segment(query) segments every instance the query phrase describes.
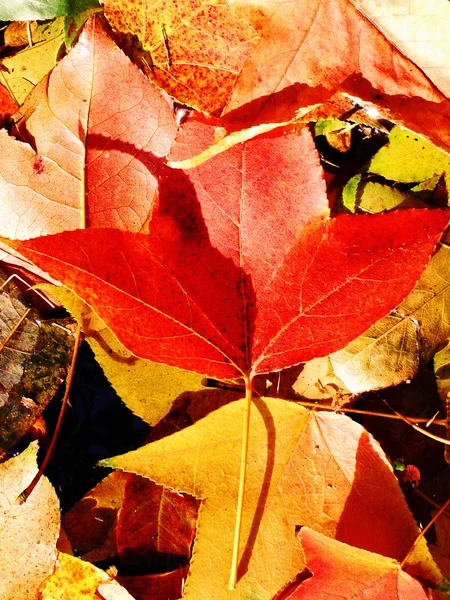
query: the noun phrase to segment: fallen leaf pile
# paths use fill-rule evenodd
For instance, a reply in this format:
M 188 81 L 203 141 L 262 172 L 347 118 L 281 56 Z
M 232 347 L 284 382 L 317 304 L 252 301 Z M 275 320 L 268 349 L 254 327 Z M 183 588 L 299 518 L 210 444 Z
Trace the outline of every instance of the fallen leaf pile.
M 450 178 L 449 65 L 445 23 L 450 24 L 449 3 L 438 0 L 436 9 L 404 0 L 332 0 L 269 2 L 185 0 L 160 4 L 118 0 L 33 3 L 23 0 L 14 9 L 0 3 L 0 19 L 5 20 L 0 51 L 0 230 L 4 275 L 1 288 L 0 386 L 2 519 L 0 542 L 0 596 L 6 600 L 153 600 L 202 599 L 279 600 L 329 597 L 410 600 L 444 597 L 450 575 L 441 519 L 439 541 L 419 536 L 434 509 L 449 498 L 450 480 L 439 438 L 445 437 L 445 409 L 450 404 L 447 228 Z M 36 473 L 37 437 L 44 453 L 58 413 L 58 389 L 69 371 L 76 327 L 83 335 L 68 409 L 72 425 L 64 426 L 47 472 L 45 476 L 26 500 L 21 495 Z M 95 393 L 97 361 L 113 389 L 108 392 L 136 429 L 130 434 L 107 429 L 107 400 Z M 431 422 L 409 442 L 410 424 L 387 424 L 392 413 Z M 83 441 L 80 457 L 71 445 L 76 436 Z M 395 477 L 407 468 L 415 477 Z M 80 463 L 88 462 L 77 485 Z M 89 373 L 83 384 L 83 361 Z

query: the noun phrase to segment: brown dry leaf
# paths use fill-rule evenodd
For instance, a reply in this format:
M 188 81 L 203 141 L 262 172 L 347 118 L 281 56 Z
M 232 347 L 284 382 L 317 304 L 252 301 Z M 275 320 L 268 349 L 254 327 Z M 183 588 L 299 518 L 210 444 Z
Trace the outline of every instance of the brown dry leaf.
M 12 21 L 7 27 L 4 32 L 4 42 L 5 46 L 18 47 L 34 43 L 33 42 L 32 37 L 35 33 L 37 28 L 37 21 Z
M 28 297 L 20 291 L 15 278 L 8 279 L 5 273 L 0 271 L 0 451 L 0 455 L 10 450 L 30 428 L 56 393 L 65 377 L 72 353 L 74 338 L 71 329 L 75 327 L 75 322 L 71 319 L 48 319 L 32 306 Z
M 93 488 L 66 513 L 62 520 L 63 527 L 72 546 L 79 557 L 88 562 L 98 562 L 117 555 L 116 538 L 117 517 L 123 501 L 127 476 L 120 472 L 114 472 L 109 475 Z
M 100 569 L 89 563 L 82 560 L 59 552 L 56 571 L 48 578 L 42 588 L 40 600 L 135 600 L 122 586 Z
M 37 471 L 36 459 L 38 447 L 37 443 L 32 443 L 23 453 L 0 465 L 0 596 L 2 600 L 36 600 L 38 591 L 43 581 L 53 570 L 56 558 L 56 542 L 60 531 L 59 502 L 53 487 L 44 476 L 25 503 L 21 504 L 16 502 L 17 498 L 32 480 Z
M 246 20 L 239 17 L 226 1 L 208 0 L 191 0 L 158 2 L 154 0 L 144 0 L 136 4 L 133 0 L 103 0 L 105 14 L 114 31 L 126 36 L 135 35 L 139 41 L 144 51 L 131 50 L 135 59 L 157 86 L 165 90 L 179 101 L 209 114 L 219 114 L 227 102 L 237 77 L 249 55 L 259 40 L 259 36 Z

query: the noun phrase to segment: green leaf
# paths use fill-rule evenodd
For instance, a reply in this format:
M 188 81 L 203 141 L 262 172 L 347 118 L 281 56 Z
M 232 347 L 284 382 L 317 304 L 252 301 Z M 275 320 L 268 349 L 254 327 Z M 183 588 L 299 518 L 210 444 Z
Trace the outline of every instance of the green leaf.
M 359 184 L 361 180 L 361 175 L 359 174 L 351 178 L 343 189 L 342 196 L 343 205 L 351 212 L 354 213 L 356 209 L 356 195 Z
M 378 151 L 369 164 L 368 171 L 372 173 L 381 175 L 387 179 L 405 183 L 420 182 L 445 174 L 447 189 L 450 189 L 450 157 L 421 136 L 401 127 L 394 127 L 389 134 L 389 143 Z
M 374 214 L 395 209 L 406 208 L 427 208 L 426 204 L 412 195 L 389 186 L 374 182 L 366 182 L 358 187 L 357 193 L 355 193 L 355 208 L 363 212 Z
M 45 20 L 66 15 L 73 15 L 89 8 L 99 6 L 98 0 L 4 0 L 0 0 L 0 20 L 5 21 L 13 21 L 20 20 L 24 21 L 33 20 Z
M 315 136 L 324 135 L 329 132 L 334 131 L 340 130 L 348 127 L 348 123 L 334 118 L 329 119 L 320 119 L 316 122 L 315 126 L 314 131 Z

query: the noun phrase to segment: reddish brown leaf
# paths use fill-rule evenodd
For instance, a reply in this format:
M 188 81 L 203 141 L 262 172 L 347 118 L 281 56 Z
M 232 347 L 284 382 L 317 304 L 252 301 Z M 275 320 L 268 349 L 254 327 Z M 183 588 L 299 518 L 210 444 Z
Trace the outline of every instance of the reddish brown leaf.
M 306 600 L 332 598 L 360 600 L 426 600 L 428 597 L 422 585 L 401 569 L 399 563 L 392 559 L 347 545 L 327 537 L 304 526 L 299 535 L 306 558 L 307 567 L 313 573 L 313 577 L 301 583 L 292 593 L 287 596 L 285 600 Z
M 274 371 L 338 349 L 396 306 L 414 286 L 449 219 L 445 211 L 415 210 L 369 216 L 343 215 L 327 220 L 327 201 L 319 163 L 309 132 L 305 128 L 300 135 L 280 131 L 257 137 L 220 155 L 188 173 L 160 167 L 159 197 L 148 236 L 108 230 L 70 232 L 47 238 L 9 244 L 72 289 L 90 304 L 130 351 L 142 357 L 223 378 Z
M 450 143 L 450 112 L 448 99 L 410 58 L 401 52 L 390 38 L 374 25 L 370 18 L 370 11 L 366 14 L 351 0 L 292 0 L 276 3 L 265 0 L 249 3 L 244 0 L 236 0 L 234 5 L 243 12 L 261 36 L 260 42 L 246 63 L 236 84 L 226 110 L 235 112 L 231 117 L 239 122 L 245 119 L 260 122 L 287 121 L 299 107 L 325 101 L 335 92 L 344 92 L 374 103 L 391 112 L 394 119 L 402 122 L 411 129 L 429 136 L 437 144 L 447 148 Z
M 102 29 L 99 19 L 93 19 L 87 24 L 78 44 L 32 92 L 20 110 L 22 117 L 17 126 L 24 141 L 31 141 L 34 147 L 10 137 L 6 131 L 0 133 L 0 178 L 2 222 L 1 233 L 14 237 L 31 237 L 87 226 L 109 226 L 134 231 L 145 230 L 157 189 L 158 158 L 168 153 L 176 131 L 175 121 L 170 107 L 157 90 L 129 60 Z
M 188 563 L 192 544 L 194 539 L 199 502 L 191 496 L 178 494 L 139 476 L 130 475 L 127 481 L 122 509 L 120 513 L 117 531 L 117 545 L 122 564 L 128 565 L 151 566 L 152 570 L 166 571 L 168 563 L 175 561 L 181 565 Z
M 187 575 L 187 567 L 180 567 L 179 569 L 170 572 L 158 574 L 135 576 L 118 576 L 117 581 L 131 593 L 136 600 L 176 600 L 182 597 L 182 587 Z

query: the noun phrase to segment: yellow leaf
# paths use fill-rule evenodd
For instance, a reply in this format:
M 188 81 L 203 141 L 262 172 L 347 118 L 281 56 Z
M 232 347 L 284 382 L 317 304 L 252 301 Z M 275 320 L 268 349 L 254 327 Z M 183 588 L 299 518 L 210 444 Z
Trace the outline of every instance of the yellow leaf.
M 238 487 L 244 401 L 232 402 L 185 429 L 130 453 L 102 461 L 102 465 L 137 473 L 180 492 L 193 494 L 202 500 L 190 569 L 184 590 L 185 600 L 197 600 L 201 598 L 268 600 L 305 567 L 303 553 L 295 531 L 298 526 L 306 525 L 345 542 L 398 559 L 403 558 L 419 531 L 407 507 L 391 468 L 378 445 L 360 426 L 342 415 L 308 412 L 299 405 L 277 399 L 254 399 L 251 413 L 249 451 L 237 587 L 231 592 L 228 588 Z M 421 574 L 433 580 L 442 579 L 423 542 L 412 561 L 415 566 L 426 565 Z
M 36 459 L 38 447 L 37 443 L 32 443 L 23 453 L 0 465 L 0 599 L 5 600 L 36 600 L 39 587 L 43 581 L 53 570 L 56 558 L 56 542 L 60 531 L 59 502 L 53 487 L 44 476 L 24 504 L 20 504 L 15 500 L 31 482 L 37 471 Z
M 169 412 L 175 400 L 182 392 L 202 390 L 202 375 L 136 357 L 123 346 L 112 332 L 84 301 L 66 287 L 42 284 L 38 287 L 57 298 L 82 326 L 85 336 L 106 376 L 127 407 L 150 425 L 155 425 Z
M 98 600 L 102 598 L 106 600 L 133 600 L 133 598 L 122 586 L 112 579 L 103 571 L 89 563 L 63 553 L 59 553 L 56 571 L 46 580 L 41 592 L 41 600 Z

